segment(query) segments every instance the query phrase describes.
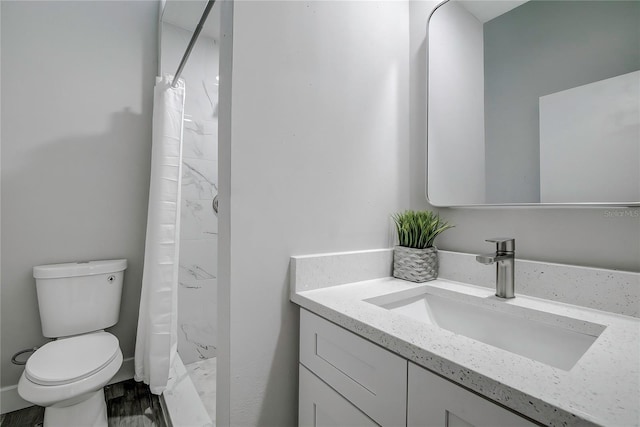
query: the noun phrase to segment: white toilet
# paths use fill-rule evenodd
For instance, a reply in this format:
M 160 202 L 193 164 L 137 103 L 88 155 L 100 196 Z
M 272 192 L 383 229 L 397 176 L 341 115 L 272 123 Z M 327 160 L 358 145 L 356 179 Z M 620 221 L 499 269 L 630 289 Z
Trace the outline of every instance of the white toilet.
M 103 388 L 121 368 L 123 358 L 118 339 L 103 329 L 118 323 L 124 271 L 127 266 L 127 260 L 114 260 L 37 266 L 33 268 L 42 327 L 44 336 L 56 339 L 39 348 L 28 360 L 18 385 L 18 392 L 23 399 L 45 408 L 44 427 L 107 427 L 107 415 Z

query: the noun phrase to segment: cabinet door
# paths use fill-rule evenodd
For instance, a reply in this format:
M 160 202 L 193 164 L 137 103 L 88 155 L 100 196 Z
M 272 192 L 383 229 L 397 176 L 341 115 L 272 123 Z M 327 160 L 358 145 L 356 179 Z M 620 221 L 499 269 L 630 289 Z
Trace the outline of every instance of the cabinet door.
M 317 427 L 380 427 L 378 425 L 334 390 L 327 385 L 302 365 L 299 365 L 299 426 L 304 427 L 310 426 Z
M 407 423 L 409 427 L 427 426 L 442 427 L 529 427 L 537 425 L 528 420 L 484 398 L 479 396 L 412 363 L 409 363 L 408 388 L 408 406 Z
M 395 354 L 362 338 L 351 332 L 305 310 L 301 310 L 300 333 L 300 363 L 316 375 L 325 383 L 383 427 L 406 426 L 406 417 L 407 361 Z

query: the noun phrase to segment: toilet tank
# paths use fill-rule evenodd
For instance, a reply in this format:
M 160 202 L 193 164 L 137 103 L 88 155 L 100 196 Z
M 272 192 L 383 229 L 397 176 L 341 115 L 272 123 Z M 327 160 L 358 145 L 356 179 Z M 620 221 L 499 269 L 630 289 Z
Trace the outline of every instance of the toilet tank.
M 37 266 L 33 268 L 33 275 L 36 281 L 36 288 L 43 335 L 52 338 L 81 334 L 106 328 L 114 325 L 118 322 L 124 272 L 127 266 L 127 259 L 68 263 Z

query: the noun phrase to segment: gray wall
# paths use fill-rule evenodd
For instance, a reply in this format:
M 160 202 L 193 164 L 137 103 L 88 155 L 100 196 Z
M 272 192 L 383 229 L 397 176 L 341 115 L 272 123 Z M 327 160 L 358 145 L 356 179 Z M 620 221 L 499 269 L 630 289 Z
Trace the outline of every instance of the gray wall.
M 577 208 L 444 208 L 439 211 L 448 220 L 456 224 L 455 228 L 444 233 L 436 242 L 439 248 L 447 250 L 480 253 L 492 249 L 483 239 L 498 236 L 511 236 L 517 238 L 517 256 L 526 259 L 635 271 L 640 271 L 640 209 Z M 410 1 L 410 91 L 411 205 L 414 209 L 430 209 L 425 197 L 426 165 L 425 143 L 426 137 L 425 117 L 426 93 L 426 24 L 429 14 L 437 1 Z
M 487 203 L 522 202 L 540 202 L 539 130 L 539 97 L 567 89 L 620 75 L 640 69 L 640 1 L 530 1 L 484 24 L 485 88 L 486 189 Z
M 16 351 L 43 343 L 32 269 L 34 265 L 80 260 L 127 258 L 130 266 L 126 271 L 120 321 L 112 330 L 118 337 L 125 357 L 133 357 L 143 259 L 150 164 L 152 93 L 157 64 L 157 32 L 158 4 L 152 1 L 32 2 L 2 1 L 2 35 L 2 157 L 1 172 L 2 194 L 2 257 L 1 356 L 2 386 L 15 385 L 23 368 L 10 364 L 10 357 Z
M 218 426 L 292 426 L 297 424 L 298 309 L 289 300 L 289 260 L 292 255 L 390 246 L 390 213 L 408 207 L 408 95 L 408 2 L 356 2 L 238 1 L 233 4 L 233 68 L 230 76 L 224 35 L 221 48 L 220 179 L 219 337 L 218 376 Z M 233 78 L 231 98 L 225 85 Z

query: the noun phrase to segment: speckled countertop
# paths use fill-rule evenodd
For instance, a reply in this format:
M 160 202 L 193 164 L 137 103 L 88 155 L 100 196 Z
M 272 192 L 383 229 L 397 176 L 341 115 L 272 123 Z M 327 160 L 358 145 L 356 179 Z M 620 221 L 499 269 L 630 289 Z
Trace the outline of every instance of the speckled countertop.
M 440 279 L 424 284 L 418 284 L 387 277 L 345 284 L 331 283 L 328 287 L 309 290 L 299 286 L 292 289 L 291 300 L 300 306 L 329 320 L 413 362 L 454 381 L 509 408 L 543 424 L 555 426 L 575 425 L 640 426 L 640 319 L 522 295 L 512 300 L 496 299 L 491 289 Z M 605 328 L 599 337 L 568 372 L 410 318 L 365 301 L 388 294 L 412 289 L 418 293 L 426 290 L 435 294 L 458 292 L 476 300 L 480 298 L 502 311 L 528 313 L 533 318 L 547 315 L 573 329 Z M 296 275 L 294 266 L 291 277 Z

